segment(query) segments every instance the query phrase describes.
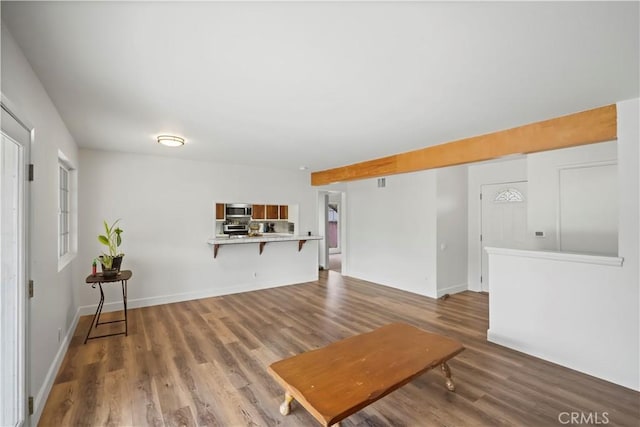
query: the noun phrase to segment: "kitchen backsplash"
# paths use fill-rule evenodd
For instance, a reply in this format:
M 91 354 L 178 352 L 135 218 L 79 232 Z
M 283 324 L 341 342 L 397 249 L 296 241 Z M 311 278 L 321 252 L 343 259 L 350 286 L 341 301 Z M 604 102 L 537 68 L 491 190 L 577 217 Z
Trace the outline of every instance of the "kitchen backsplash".
M 290 222 L 280 221 L 252 221 L 248 224 L 261 224 L 260 232 L 264 232 L 267 228 L 268 224 L 273 224 L 273 232 L 278 233 L 288 233 L 295 234 L 295 227 L 294 223 Z M 216 234 L 223 234 L 224 222 L 216 222 Z

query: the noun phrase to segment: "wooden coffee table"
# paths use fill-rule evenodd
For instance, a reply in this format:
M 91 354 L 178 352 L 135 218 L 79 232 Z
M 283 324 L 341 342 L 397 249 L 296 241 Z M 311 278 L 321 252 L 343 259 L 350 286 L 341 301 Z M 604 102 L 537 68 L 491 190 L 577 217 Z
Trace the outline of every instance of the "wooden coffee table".
M 323 348 L 307 352 L 274 363 L 267 369 L 285 390 L 285 399 L 279 410 L 284 415 L 289 414 L 291 402 L 295 399 L 325 427 L 335 424 L 404 385 L 425 372 L 439 365 L 445 377 L 447 389 L 454 392 L 455 388 L 447 361 L 465 349 L 463 345 L 455 340 L 425 331 L 404 323 L 393 323 L 370 332 L 354 336 L 331 344 Z

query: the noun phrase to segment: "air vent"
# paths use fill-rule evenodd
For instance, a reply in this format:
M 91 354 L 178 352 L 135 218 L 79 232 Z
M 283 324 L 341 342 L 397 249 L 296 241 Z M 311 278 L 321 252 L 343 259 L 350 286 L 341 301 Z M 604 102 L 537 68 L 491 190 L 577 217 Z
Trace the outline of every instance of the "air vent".
M 378 178 L 377 181 L 377 187 L 380 188 L 385 188 L 386 186 L 386 178 Z

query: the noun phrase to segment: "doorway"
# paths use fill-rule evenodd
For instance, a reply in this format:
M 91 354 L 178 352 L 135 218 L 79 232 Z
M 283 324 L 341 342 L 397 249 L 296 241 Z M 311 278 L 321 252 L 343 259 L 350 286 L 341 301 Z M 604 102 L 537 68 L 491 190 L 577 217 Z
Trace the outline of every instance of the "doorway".
M 515 182 L 481 185 L 481 279 L 481 289 L 484 293 L 489 291 L 488 255 L 484 249 L 486 247 L 497 247 L 522 249 L 527 247 L 527 182 Z
M 344 256 L 345 252 L 346 219 L 344 214 L 345 200 L 346 194 L 341 191 L 320 191 L 318 199 L 319 205 L 318 211 L 319 225 L 319 234 L 325 238 L 320 242 L 319 264 L 321 268 L 342 274 L 345 269 L 346 260 Z
M 341 193 L 330 193 L 328 201 L 327 218 L 328 226 L 327 231 L 327 235 L 329 255 L 329 270 L 335 271 L 341 273 L 342 269 L 341 236 L 341 222 L 340 217 L 342 212 L 341 203 Z
M 2 124 L 0 138 L 0 230 L 1 234 L 0 253 L 0 276 L 2 285 L 0 289 L 0 374 L 0 425 L 18 426 L 27 425 L 27 331 L 28 309 L 26 292 L 28 259 L 27 242 L 28 217 L 27 203 L 28 199 L 27 176 L 31 138 L 31 131 L 7 108 L 3 98 L 1 116 Z

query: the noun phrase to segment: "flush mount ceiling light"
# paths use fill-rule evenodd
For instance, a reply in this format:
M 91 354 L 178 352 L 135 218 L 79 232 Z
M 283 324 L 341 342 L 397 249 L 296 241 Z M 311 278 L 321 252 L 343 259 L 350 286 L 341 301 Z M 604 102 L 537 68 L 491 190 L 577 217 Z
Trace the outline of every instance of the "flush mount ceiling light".
M 178 137 L 179 136 L 165 135 L 161 135 L 157 137 L 157 142 L 163 145 L 171 147 L 176 147 L 184 145 L 185 141 L 184 138 Z

